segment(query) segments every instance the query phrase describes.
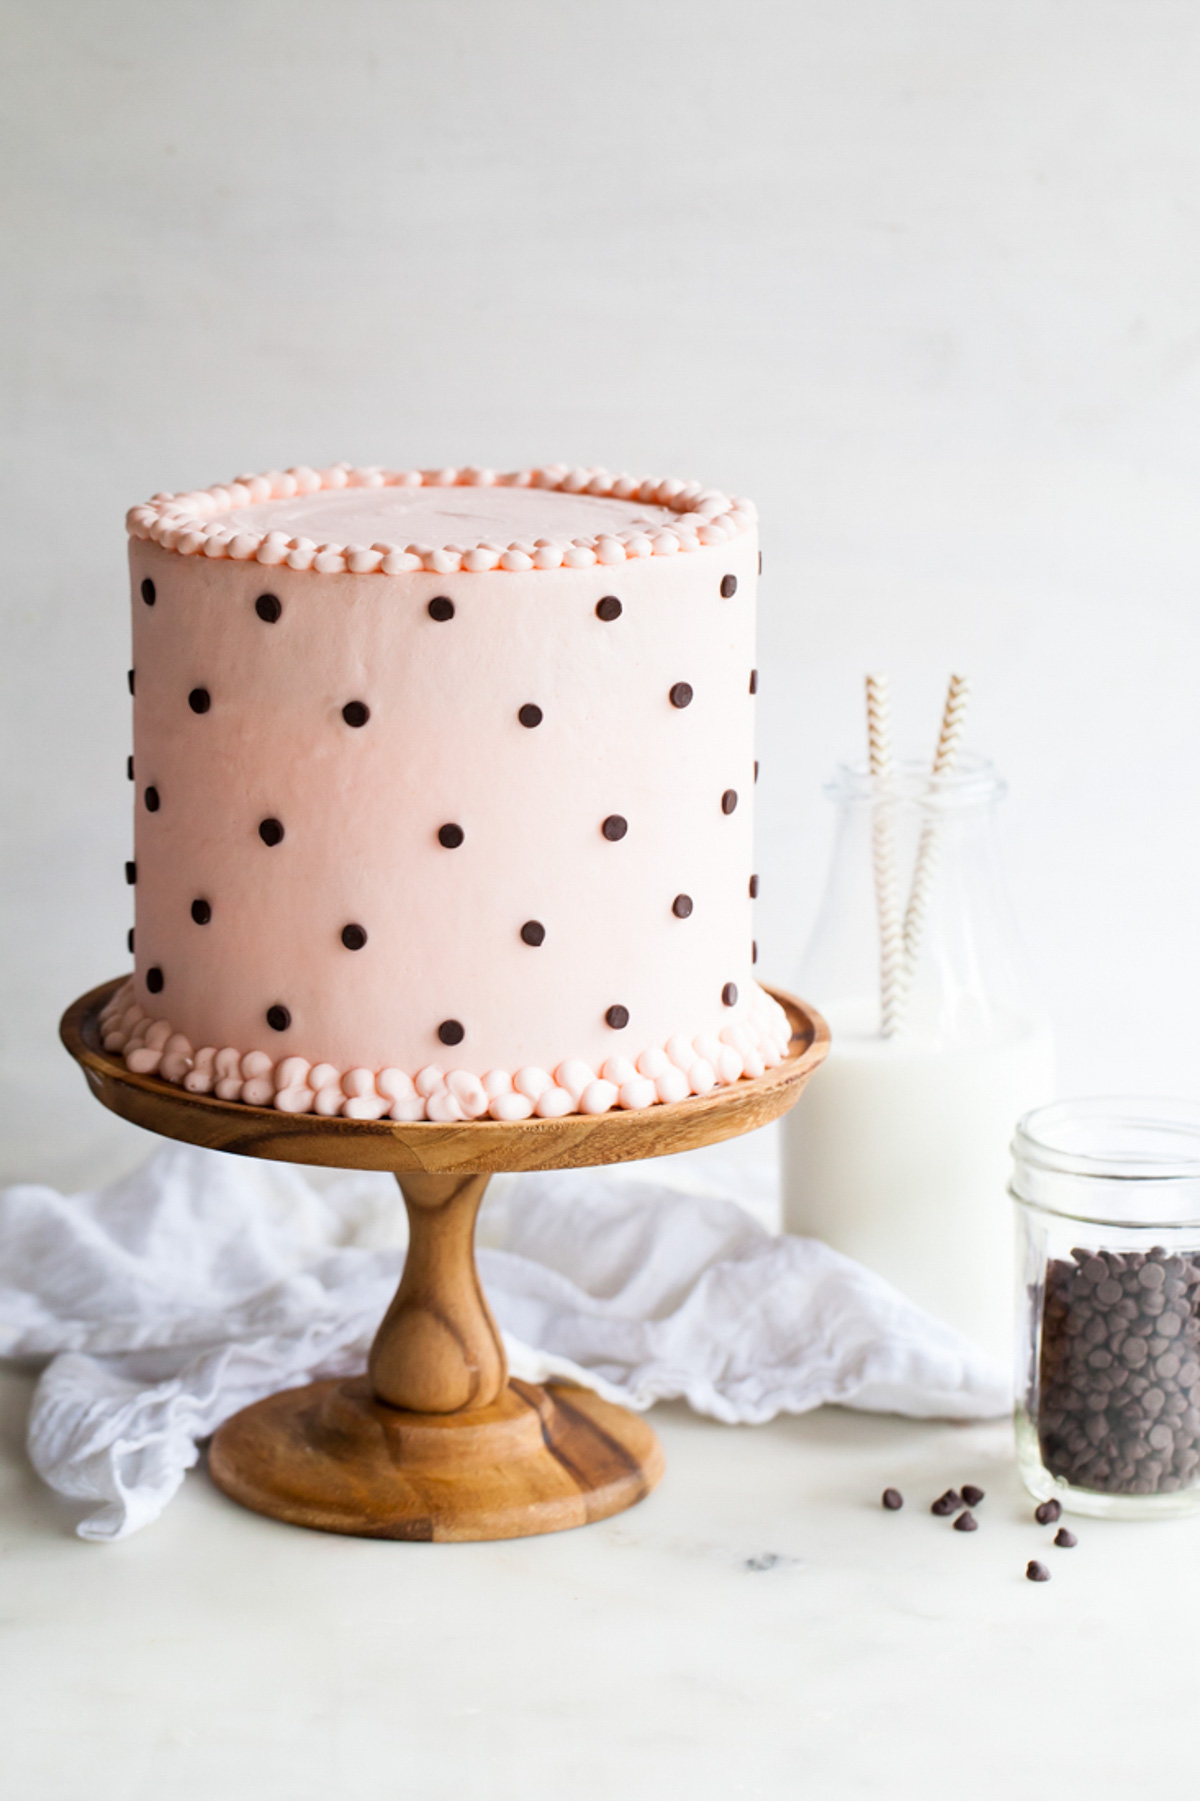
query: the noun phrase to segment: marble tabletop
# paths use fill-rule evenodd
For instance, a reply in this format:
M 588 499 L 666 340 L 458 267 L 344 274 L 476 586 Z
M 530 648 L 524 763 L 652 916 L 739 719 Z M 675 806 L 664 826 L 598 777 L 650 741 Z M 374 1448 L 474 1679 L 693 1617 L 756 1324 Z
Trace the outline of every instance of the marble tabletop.
M 662 1487 L 641 1506 L 606 1523 L 546 1538 L 454 1547 L 342 1539 L 283 1527 L 236 1508 L 196 1470 L 158 1524 L 118 1545 L 85 1544 L 71 1533 L 76 1512 L 41 1488 L 22 1451 L 30 1377 L 0 1374 L 0 1784 L 7 1801 L 336 1801 L 370 1795 L 428 1801 L 634 1801 L 671 1795 L 845 1801 L 868 1797 L 1087 1795 L 1090 1801 L 1186 1789 L 1192 1774 L 1200 1522 L 1141 1524 L 1076 1521 L 1077 1549 L 1054 1550 L 1016 1478 L 1007 1425 L 953 1426 L 828 1410 L 755 1428 L 725 1428 L 672 1406 L 654 1411 L 669 1465 Z M 927 1510 L 937 1492 L 967 1480 L 986 1488 L 977 1534 L 959 1534 Z M 1034 1586 L 1022 1573 L 1033 1555 L 1051 1565 L 1052 1581 Z M 904 1511 L 884 1512 L 878 1494 L 889 1483 L 905 1491 Z

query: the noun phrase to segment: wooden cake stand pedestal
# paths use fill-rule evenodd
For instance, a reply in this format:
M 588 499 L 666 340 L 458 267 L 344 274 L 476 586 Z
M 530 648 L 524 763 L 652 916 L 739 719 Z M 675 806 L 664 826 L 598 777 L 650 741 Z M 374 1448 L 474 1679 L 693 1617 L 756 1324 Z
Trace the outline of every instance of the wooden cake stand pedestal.
M 509 1380 L 503 1345 L 479 1284 L 474 1255 L 474 1225 L 490 1174 L 599 1165 L 682 1152 L 750 1131 L 786 1112 L 826 1053 L 830 1035 L 820 1015 L 776 991 L 793 1027 L 788 1058 L 767 1075 L 675 1104 L 644 1110 L 513 1123 L 478 1120 L 456 1124 L 372 1122 L 298 1115 L 188 1093 L 155 1077 L 137 1075 L 102 1048 L 97 1016 L 120 983 L 111 981 L 75 1002 L 62 1019 L 61 1035 L 97 1098 L 115 1113 L 165 1136 L 244 1156 L 395 1173 L 409 1214 L 410 1240 L 401 1283 L 373 1342 L 365 1375 L 288 1389 L 243 1409 L 219 1428 L 210 1446 L 209 1470 L 221 1490 L 250 1509 L 297 1525 L 346 1534 L 413 1540 L 496 1540 L 564 1529 L 615 1514 L 646 1496 L 662 1475 L 663 1459 L 656 1437 L 642 1418 L 577 1386 Z

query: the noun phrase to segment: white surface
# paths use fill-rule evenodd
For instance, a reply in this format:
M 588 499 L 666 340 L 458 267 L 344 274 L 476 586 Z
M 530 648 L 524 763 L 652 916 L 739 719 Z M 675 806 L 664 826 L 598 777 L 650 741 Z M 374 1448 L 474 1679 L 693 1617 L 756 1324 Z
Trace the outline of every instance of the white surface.
M 66 1196 L 33 1184 L 0 1190 L 0 1353 L 49 1360 L 34 1397 L 28 1441 L 33 1464 L 55 1491 L 95 1507 L 78 1528 L 88 1538 L 121 1538 L 155 1520 L 196 1461 L 198 1444 L 241 1407 L 298 1382 L 358 1374 L 401 1275 L 405 1213 L 391 1177 L 359 1172 L 317 1192 L 302 1169 L 171 1144 L 141 1170 L 103 1190 Z M 515 1377 L 536 1382 L 565 1377 L 641 1410 L 673 1397 L 728 1423 L 756 1422 L 830 1402 L 925 1417 L 996 1417 L 1011 1407 L 1009 1361 L 990 1360 L 864 1269 L 815 1240 L 772 1236 L 733 1203 L 671 1190 L 651 1177 L 632 1183 L 603 1169 L 498 1178 L 491 1184 L 479 1222 L 478 1268 Z
M 212 1801 L 314 1801 L 377 1794 L 421 1801 L 655 1801 L 672 1794 L 698 1801 L 850 1801 L 860 1796 L 916 1801 L 947 1792 L 992 1801 L 1057 1794 L 1111 1801 L 1187 1783 L 1194 1761 L 1193 1593 L 1200 1578 L 1200 1535 L 1193 1525 L 1079 1521 L 1077 1550 L 1054 1550 L 1015 1480 L 1008 1426 L 957 1428 L 825 1411 L 756 1428 L 722 1428 L 669 1406 L 651 1415 L 668 1459 L 663 1486 L 641 1506 L 611 1521 L 554 1537 L 480 1546 L 398 1545 L 312 1535 L 241 1512 L 196 1472 L 158 1526 L 116 1546 L 87 1546 L 70 1536 L 75 1511 L 41 1490 L 19 1451 L 29 1382 L 0 1377 L 0 1551 L 5 1569 L 0 1701 L 6 1801 Z M 960 1535 L 925 1510 L 935 1493 L 970 1479 L 987 1489 L 976 1535 Z M 903 1513 L 885 1514 L 877 1497 L 888 1482 L 909 1496 Z M 1031 1555 L 1051 1564 L 1052 1582 L 1035 1587 L 1022 1574 Z
M 906 0 L 752 0 L 731 9 L 712 0 L 510 0 L 510 4 L 300 0 L 18 0 L 5 11 L 4 132 L 12 277 L 1 342 L 7 462 L 0 704 L 4 978 L 0 1078 L 3 1175 L 74 1181 L 138 1160 L 140 1137 L 96 1108 L 53 1037 L 62 1004 L 124 966 L 130 817 L 123 509 L 150 492 L 298 459 L 584 460 L 697 475 L 757 499 L 763 517 L 759 969 L 787 978 L 821 887 L 830 822 L 817 788 L 837 754 L 860 747 L 863 668 L 892 669 L 899 746 L 931 744 L 947 672 L 961 666 L 975 679 L 971 740 L 1012 778 L 1008 839 L 1016 898 L 1059 1036 L 1065 1091 L 1104 1089 L 1121 1086 L 1189 1092 L 1200 1078 L 1194 913 L 1200 873 L 1196 602 L 1200 243 L 1192 223 L 1200 176 L 1200 20 L 1190 0 Z
M 944 1048 L 915 1037 L 880 1038 L 877 1000 L 827 1005 L 832 1042 L 825 1069 L 782 1123 L 782 1221 L 785 1231 L 815 1236 L 861 1262 L 1012 1366 L 1013 1222 L 1004 1198 L 1011 1165 L 1010 1147 L 1014 1122 L 1053 1091 L 1054 1054 L 1048 1033 L 1035 1022 L 1001 1014 L 993 1041 Z

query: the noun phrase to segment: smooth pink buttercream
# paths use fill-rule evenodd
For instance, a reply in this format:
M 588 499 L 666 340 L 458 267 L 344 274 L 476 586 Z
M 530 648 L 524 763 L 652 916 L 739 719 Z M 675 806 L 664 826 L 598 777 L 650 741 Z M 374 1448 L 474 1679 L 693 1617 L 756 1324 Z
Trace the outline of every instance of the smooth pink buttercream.
M 203 1093 L 229 1088 L 258 1082 L 279 1105 L 356 1107 L 457 1107 L 462 1117 L 532 1108 L 652 1104 L 701 1063 L 713 1073 L 726 1030 L 748 1026 L 758 991 L 750 971 L 755 532 L 747 504 L 717 541 L 655 546 L 654 508 L 689 529 L 679 503 L 725 506 L 696 485 L 623 483 L 630 496 L 593 495 L 568 475 L 468 480 L 324 481 L 281 495 L 277 478 L 245 478 L 213 503 L 239 539 L 273 547 L 310 540 L 319 548 L 301 565 L 159 542 L 142 519 L 131 543 L 135 675 L 137 1007 L 168 1028 L 161 1044 L 130 1043 L 129 1054 Z M 326 550 L 335 509 L 365 538 L 392 502 L 420 508 L 421 529 L 433 540 L 461 501 L 456 570 L 431 569 L 428 544 L 407 570 L 350 572 L 346 549 Z M 482 520 L 519 564 L 460 566 Z M 611 507 L 630 544 L 611 560 L 595 507 Z M 718 1047 L 679 1072 L 669 1044 L 700 1036 Z M 266 817 L 284 823 L 284 842 L 268 848 L 257 829 Z M 258 617 L 254 600 L 268 592 L 281 604 L 276 623 Z M 369 722 L 354 729 L 341 714 L 351 700 L 370 707 Z M 446 850 L 436 836 L 444 823 L 462 827 L 464 844 Z M 437 1035 L 442 1021 L 461 1021 L 465 1038 L 449 1047 Z M 612 594 L 622 602 L 618 620 L 598 619 L 596 602 Z M 455 617 L 439 622 L 427 612 L 433 598 L 451 599 Z M 532 1097 L 518 1074 L 542 1070 L 549 1086 Z M 600 829 L 610 814 L 629 821 L 617 843 Z M 348 923 L 367 930 L 361 951 L 342 945 Z M 282 1005 L 291 1017 L 286 1031 L 272 1031 L 266 1013 Z M 530 919 L 546 927 L 537 949 L 519 937 Z M 178 497 L 156 497 L 157 519 L 170 518 Z M 580 1087 L 562 1081 L 573 1059 L 587 1075 Z M 192 922 L 195 899 L 210 904 L 210 923 Z M 690 705 L 671 705 L 676 684 L 691 686 Z M 543 713 L 532 730 L 517 717 L 530 704 Z M 671 912 L 677 894 L 691 897 L 690 918 Z M 604 1016 L 618 1005 L 630 1018 L 619 1031 Z M 212 698 L 203 713 L 188 706 L 197 688 Z M 444 1084 L 418 1095 L 427 1068 Z M 162 990 L 147 989 L 148 970 L 162 971 Z

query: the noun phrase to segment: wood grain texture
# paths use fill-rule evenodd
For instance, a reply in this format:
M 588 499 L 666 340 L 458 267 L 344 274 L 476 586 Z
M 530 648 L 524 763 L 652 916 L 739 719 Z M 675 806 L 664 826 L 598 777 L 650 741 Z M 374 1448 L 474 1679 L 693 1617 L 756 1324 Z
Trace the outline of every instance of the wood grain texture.
M 101 1047 L 97 1016 L 118 983 L 111 981 L 76 1002 L 62 1018 L 61 1035 L 99 1101 L 121 1116 L 166 1136 L 242 1155 L 395 1173 L 409 1213 L 410 1245 L 400 1286 L 371 1347 L 367 1376 L 286 1390 L 246 1408 L 219 1428 L 210 1451 L 210 1473 L 225 1493 L 255 1511 L 304 1527 L 378 1538 L 439 1540 L 498 1539 L 560 1530 L 608 1516 L 639 1501 L 659 1481 L 664 1464 L 656 1438 L 645 1421 L 583 1389 L 508 1381 L 503 1346 L 480 1286 L 474 1256 L 474 1224 L 490 1173 L 606 1164 L 696 1148 L 765 1125 L 792 1106 L 828 1050 L 829 1032 L 820 1016 L 786 994 L 776 993 L 792 1024 L 790 1055 L 774 1072 L 667 1107 L 521 1123 L 406 1124 L 328 1119 L 194 1096 L 153 1076 L 138 1076 Z
M 502 1343 L 479 1283 L 474 1256 L 475 1220 L 490 1176 L 403 1173 L 398 1178 L 408 1212 L 410 1232 L 408 1251 L 400 1285 L 374 1340 L 367 1367 L 374 1396 L 394 1407 L 424 1413 L 449 1413 L 481 1408 L 497 1400 L 505 1385 L 508 1370 Z
M 81 996 L 65 1013 L 59 1028 L 63 1043 L 80 1064 L 95 1097 L 115 1113 L 162 1135 L 242 1155 L 344 1168 L 473 1173 L 593 1166 L 665 1155 L 692 1149 L 757 1129 L 788 1110 L 828 1051 L 829 1030 L 819 1014 L 784 992 L 768 989 L 788 1014 L 793 1033 L 788 1059 L 764 1076 L 674 1104 L 635 1111 L 510 1123 L 478 1119 L 457 1124 L 373 1122 L 299 1115 L 191 1094 L 154 1076 L 139 1076 L 128 1070 L 120 1057 L 102 1050 L 97 1016 L 123 977 Z
M 365 1378 L 323 1382 L 277 1394 L 243 1410 L 219 1429 L 209 1451 L 209 1469 L 218 1487 L 243 1506 L 295 1525 L 356 1536 L 442 1542 L 514 1538 L 568 1529 L 610 1516 L 638 1502 L 655 1487 L 663 1472 L 662 1450 L 645 1420 L 584 1390 L 556 1384 L 541 1387 L 513 1380 L 490 1406 L 456 1415 L 422 1415 L 391 1408 L 375 1399 Z

